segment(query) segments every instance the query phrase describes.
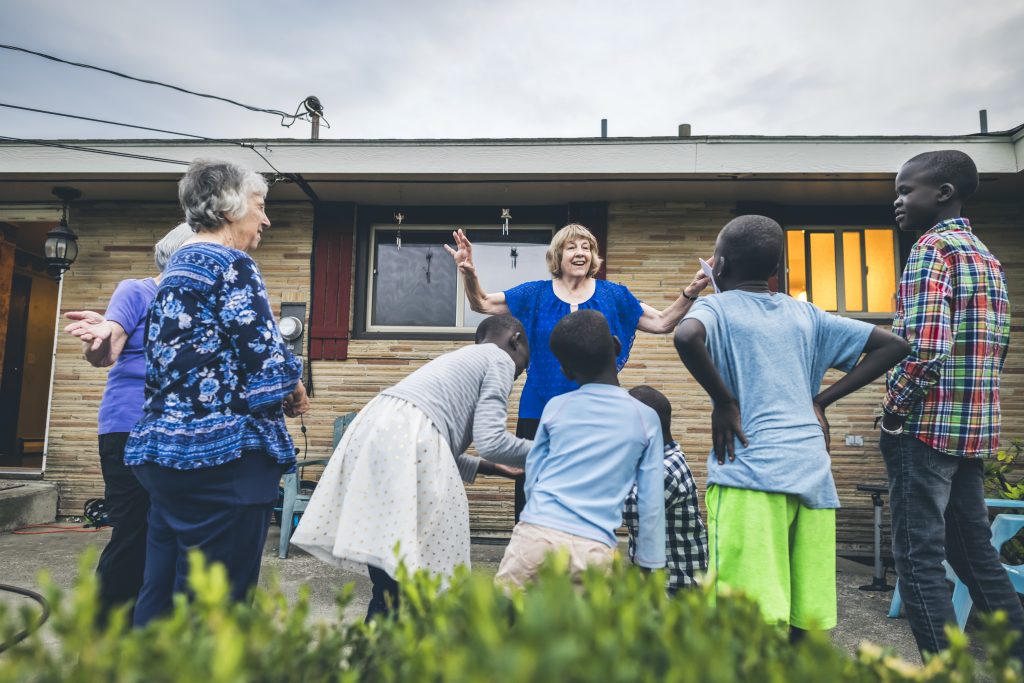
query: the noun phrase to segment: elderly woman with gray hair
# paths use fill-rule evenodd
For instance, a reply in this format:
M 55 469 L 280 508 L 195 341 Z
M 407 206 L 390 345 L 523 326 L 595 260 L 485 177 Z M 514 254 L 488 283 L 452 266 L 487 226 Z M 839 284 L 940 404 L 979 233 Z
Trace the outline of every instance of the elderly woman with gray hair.
M 135 601 L 142 585 L 145 557 L 149 496 L 124 462 L 124 452 L 129 432 L 142 416 L 145 375 L 144 345 L 146 316 L 169 258 L 184 242 L 194 236 L 191 227 L 183 223 L 172 230 L 155 245 L 154 252 L 158 276 L 151 278 L 123 280 L 114 291 L 104 315 L 91 311 L 71 311 L 65 315 L 73 322 L 64 329 L 82 341 L 84 358 L 95 367 L 113 366 L 109 372 L 98 416 L 98 439 L 106 509 L 113 532 L 101 555 L 97 569 L 102 620 L 117 605 Z
M 146 348 L 146 401 L 143 418 L 132 430 L 124 458 L 150 496 L 149 530 L 144 582 L 133 616 L 138 627 L 171 608 L 174 594 L 187 592 L 188 551 L 198 548 L 209 562 L 220 562 L 226 567 L 232 598 L 241 601 L 258 580 L 262 552 L 281 474 L 295 464 L 295 449 L 285 425 L 284 415 L 295 417 L 309 409 L 301 379 L 302 363 L 290 351 L 281 337 L 259 269 L 247 252 L 256 248 L 270 223 L 265 213 L 266 182 L 261 175 L 228 162 L 196 160 L 179 183 L 179 200 L 196 235 L 173 255 L 149 312 Z

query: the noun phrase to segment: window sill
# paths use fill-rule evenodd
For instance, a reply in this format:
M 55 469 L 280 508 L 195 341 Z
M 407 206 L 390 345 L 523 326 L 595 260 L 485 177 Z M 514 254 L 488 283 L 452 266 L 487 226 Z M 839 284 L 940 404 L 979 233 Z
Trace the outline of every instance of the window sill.
M 356 340 L 393 340 L 397 341 L 410 340 L 433 341 L 474 341 L 474 332 L 419 332 L 363 331 L 361 332 L 353 332 L 351 339 Z

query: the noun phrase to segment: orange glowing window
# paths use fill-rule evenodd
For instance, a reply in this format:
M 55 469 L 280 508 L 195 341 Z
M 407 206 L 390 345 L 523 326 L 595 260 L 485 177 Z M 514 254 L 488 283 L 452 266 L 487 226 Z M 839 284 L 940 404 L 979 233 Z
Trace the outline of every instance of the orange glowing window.
M 826 310 L 843 314 L 875 317 L 893 314 L 895 306 L 896 272 L 897 263 L 895 235 L 892 229 L 809 228 L 803 229 L 790 229 L 786 231 L 786 272 L 788 293 L 795 298 L 811 302 Z

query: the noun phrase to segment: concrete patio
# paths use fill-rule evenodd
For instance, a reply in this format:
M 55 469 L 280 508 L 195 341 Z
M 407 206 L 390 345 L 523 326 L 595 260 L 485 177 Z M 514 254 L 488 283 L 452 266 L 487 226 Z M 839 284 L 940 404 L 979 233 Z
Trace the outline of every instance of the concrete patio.
M 839 624 L 833 635 L 837 645 L 852 653 L 860 641 L 868 640 L 888 646 L 907 660 L 915 663 L 920 661 L 907 621 L 903 619 L 887 619 L 886 614 L 892 593 L 862 592 L 857 587 L 870 582 L 872 567 L 839 557 L 837 578 L 838 590 Z M 89 545 L 101 548 L 109 537 L 109 528 L 92 533 L 75 532 L 37 535 L 18 535 L 7 533 L 0 535 L 0 582 L 27 588 L 37 587 L 37 573 L 45 568 L 60 586 L 71 586 L 75 577 L 78 557 Z M 345 619 L 360 619 L 364 614 L 371 589 L 367 576 L 337 570 L 316 560 L 302 551 L 293 549 L 289 559 L 281 560 L 276 556 L 278 528 L 273 526 L 264 553 L 262 583 L 272 574 L 278 574 L 283 591 L 294 597 L 301 585 L 308 585 L 311 595 L 311 612 L 314 618 L 334 619 L 334 591 L 346 582 L 356 582 L 355 598 L 346 611 Z M 472 556 L 474 570 L 494 574 L 505 546 L 490 544 L 474 544 Z M 0 600 L 13 602 L 24 599 L 0 592 Z

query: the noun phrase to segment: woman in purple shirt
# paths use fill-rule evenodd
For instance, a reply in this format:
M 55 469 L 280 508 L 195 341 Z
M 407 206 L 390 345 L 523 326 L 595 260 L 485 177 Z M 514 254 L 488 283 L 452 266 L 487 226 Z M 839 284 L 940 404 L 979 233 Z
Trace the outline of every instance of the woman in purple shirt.
M 115 606 L 135 600 L 142 584 L 145 559 L 149 497 L 124 462 L 124 452 L 129 432 L 142 415 L 146 366 L 144 356 L 145 322 L 149 306 L 156 294 L 161 275 L 151 278 L 122 280 L 109 301 L 105 316 L 92 311 L 71 311 L 65 315 L 74 322 L 64 330 L 83 341 L 83 357 L 94 367 L 110 367 L 98 417 L 99 452 L 104 485 L 105 502 L 113 532 L 101 555 L 97 568 L 102 619 Z M 162 273 L 171 255 L 195 232 L 184 222 L 172 230 L 155 245 L 154 253 L 157 270 Z

